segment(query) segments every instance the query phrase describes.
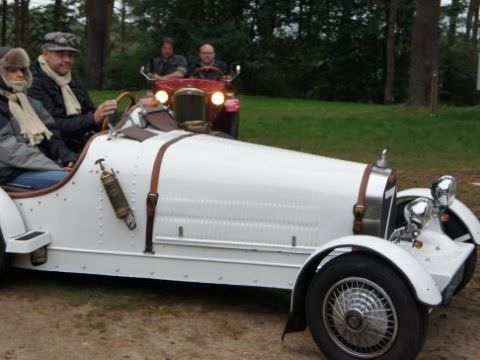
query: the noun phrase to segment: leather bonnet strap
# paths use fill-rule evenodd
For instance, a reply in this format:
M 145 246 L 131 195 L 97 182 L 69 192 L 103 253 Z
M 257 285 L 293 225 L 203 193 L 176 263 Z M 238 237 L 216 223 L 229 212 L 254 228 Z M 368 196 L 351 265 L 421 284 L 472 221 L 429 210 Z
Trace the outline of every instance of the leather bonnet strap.
M 362 178 L 356 203 L 353 208 L 354 219 L 353 230 L 353 234 L 357 235 L 363 233 L 363 219 L 365 214 L 366 208 L 366 193 L 368 182 L 373 167 L 372 163 L 365 168 Z
M 168 141 L 161 146 L 154 161 L 151 177 L 150 188 L 146 201 L 147 213 L 147 220 L 145 238 L 145 248 L 144 253 L 154 253 L 153 248 L 153 230 L 155 214 L 159 195 L 158 194 L 158 186 L 162 162 L 165 154 L 168 148 L 175 143 L 183 139 L 196 135 L 192 133 L 181 135 Z

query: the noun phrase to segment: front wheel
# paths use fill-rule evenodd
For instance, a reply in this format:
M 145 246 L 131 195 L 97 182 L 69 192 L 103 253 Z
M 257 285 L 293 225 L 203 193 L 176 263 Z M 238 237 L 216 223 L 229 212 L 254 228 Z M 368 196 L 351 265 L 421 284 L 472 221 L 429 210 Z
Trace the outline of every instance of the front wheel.
M 397 359 L 401 360 L 414 359 L 423 345 L 428 321 L 426 308 L 418 304 L 405 280 L 391 267 L 371 254 L 354 252 L 339 256 L 333 259 L 320 269 L 314 277 L 307 293 L 306 306 L 307 322 L 313 337 L 322 352 L 330 359 L 346 360 L 359 359 Z

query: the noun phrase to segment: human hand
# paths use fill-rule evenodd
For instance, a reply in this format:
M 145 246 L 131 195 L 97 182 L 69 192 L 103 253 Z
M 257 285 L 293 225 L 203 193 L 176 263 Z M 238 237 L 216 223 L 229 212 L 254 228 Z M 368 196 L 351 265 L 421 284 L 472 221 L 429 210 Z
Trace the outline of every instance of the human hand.
M 105 116 L 112 114 L 117 108 L 117 104 L 116 100 L 107 100 L 98 106 L 94 114 L 94 121 L 97 125 L 101 124 Z
M 71 161 L 64 167 L 64 170 L 68 172 L 72 172 L 73 169 L 75 165 L 75 162 Z

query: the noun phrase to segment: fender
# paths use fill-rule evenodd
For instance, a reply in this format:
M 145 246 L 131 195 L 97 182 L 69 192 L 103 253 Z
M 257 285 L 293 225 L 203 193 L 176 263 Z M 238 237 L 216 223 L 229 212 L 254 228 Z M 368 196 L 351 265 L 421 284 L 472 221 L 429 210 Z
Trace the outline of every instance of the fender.
M 472 237 L 474 242 L 478 245 L 480 245 L 480 222 L 476 216 L 464 203 L 457 199 L 455 199 L 453 203 L 449 208 L 458 218 L 462 221 L 469 231 Z M 432 199 L 430 189 L 424 188 L 413 188 L 411 189 L 403 190 L 397 194 L 397 201 L 403 198 L 426 197 Z
M 2 233 L 4 240 L 6 241 L 11 238 L 17 236 L 26 232 L 25 225 L 21 215 L 12 199 L 8 195 L 4 190 L 0 188 L 0 229 Z
M 383 239 L 372 236 L 362 235 L 352 235 L 332 240 L 325 244 L 313 253 L 306 261 L 300 271 L 291 295 L 291 304 L 289 317 L 282 338 L 289 332 L 305 330 L 306 326 L 305 311 L 305 299 L 310 282 L 316 272 L 319 265 L 333 250 L 341 248 L 355 248 L 355 251 L 366 251 L 378 256 L 379 260 L 387 263 L 397 270 L 404 278 L 412 289 L 414 295 L 418 301 L 428 306 L 435 306 L 441 304 L 442 300 L 442 296 L 435 282 L 430 274 L 408 252 L 397 245 Z

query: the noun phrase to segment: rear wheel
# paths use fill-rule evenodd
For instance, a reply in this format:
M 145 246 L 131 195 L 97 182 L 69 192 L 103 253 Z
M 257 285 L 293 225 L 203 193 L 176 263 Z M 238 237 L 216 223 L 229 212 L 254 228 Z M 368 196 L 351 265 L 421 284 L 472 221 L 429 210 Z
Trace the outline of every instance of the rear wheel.
M 313 337 L 320 349 L 330 359 L 346 360 L 359 359 L 414 359 L 422 347 L 425 336 L 428 318 L 426 308 L 418 304 L 405 280 L 390 266 L 370 254 L 364 253 L 349 253 L 334 258 L 318 271 L 314 277 L 307 293 L 306 306 L 307 321 Z

